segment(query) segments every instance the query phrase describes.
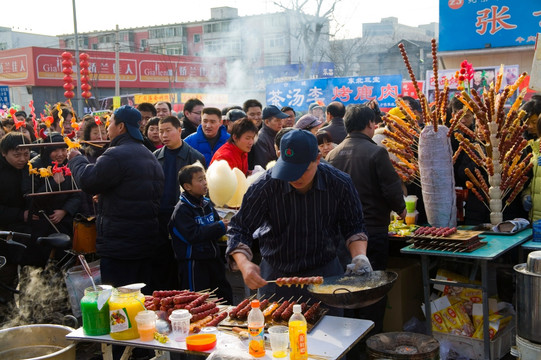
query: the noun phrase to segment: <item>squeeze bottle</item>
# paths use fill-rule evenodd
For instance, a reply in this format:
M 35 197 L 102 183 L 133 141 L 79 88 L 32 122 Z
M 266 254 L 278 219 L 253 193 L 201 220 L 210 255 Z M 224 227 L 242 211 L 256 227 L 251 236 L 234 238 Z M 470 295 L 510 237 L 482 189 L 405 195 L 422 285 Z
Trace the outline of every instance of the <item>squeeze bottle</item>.
M 251 305 L 251 309 L 249 313 L 247 321 L 248 323 L 248 328 L 250 337 L 249 342 L 249 354 L 255 357 L 261 357 L 265 355 L 264 327 L 264 316 L 260 308 L 260 304 L 259 300 L 252 300 Z
M 305 360 L 308 358 L 307 345 L 307 323 L 304 317 L 301 312 L 301 304 L 297 304 L 293 306 L 293 314 L 289 321 L 289 331 L 291 352 L 290 353 L 290 360 Z

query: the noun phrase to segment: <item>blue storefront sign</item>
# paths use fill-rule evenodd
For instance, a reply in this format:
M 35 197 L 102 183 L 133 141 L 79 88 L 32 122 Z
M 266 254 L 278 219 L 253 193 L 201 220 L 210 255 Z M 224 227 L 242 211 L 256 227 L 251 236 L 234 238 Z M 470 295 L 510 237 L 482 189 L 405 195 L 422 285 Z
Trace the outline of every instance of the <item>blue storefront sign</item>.
M 439 51 L 445 51 L 490 48 L 515 46 L 534 45 L 537 32 L 541 32 L 541 1 L 536 0 L 440 0 L 439 21 Z
M 10 106 L 9 86 L 0 86 L 0 108 L 3 108 L 4 106 L 9 108 Z
M 402 75 L 382 75 L 380 76 L 367 76 L 335 78 L 293 81 L 267 85 L 266 92 L 266 101 L 268 105 L 275 105 L 279 107 L 285 106 L 289 106 L 298 111 L 307 111 L 310 104 L 318 101 L 328 104 L 333 101 L 339 101 L 346 105 L 357 103 L 364 103 L 371 100 L 376 100 L 381 108 L 389 108 L 395 106 L 395 97 L 399 95 L 401 90 Z

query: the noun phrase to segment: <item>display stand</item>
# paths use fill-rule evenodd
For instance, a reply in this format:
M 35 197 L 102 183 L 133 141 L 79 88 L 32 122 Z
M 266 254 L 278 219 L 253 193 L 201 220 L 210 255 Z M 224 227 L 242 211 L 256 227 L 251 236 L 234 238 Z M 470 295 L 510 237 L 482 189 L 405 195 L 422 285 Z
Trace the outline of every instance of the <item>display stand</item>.
M 457 287 L 476 288 L 482 290 L 483 316 L 483 335 L 484 359 L 490 359 L 489 313 L 488 302 L 488 262 L 494 260 L 513 248 L 518 246 L 532 238 L 532 230 L 528 229 L 511 236 L 507 235 L 483 235 L 487 245 L 469 253 L 457 253 L 446 251 L 428 250 L 414 249 L 411 245 L 400 250 L 404 254 L 421 256 L 425 307 L 426 325 L 428 334 L 432 334 L 431 312 L 430 301 L 430 286 L 433 284 L 439 284 Z M 450 281 L 431 279 L 429 275 L 429 267 L 431 258 L 435 258 L 436 262 L 440 258 L 459 258 L 463 260 L 469 261 L 481 268 L 481 285 L 468 284 Z M 476 277 L 474 272 L 471 277 Z

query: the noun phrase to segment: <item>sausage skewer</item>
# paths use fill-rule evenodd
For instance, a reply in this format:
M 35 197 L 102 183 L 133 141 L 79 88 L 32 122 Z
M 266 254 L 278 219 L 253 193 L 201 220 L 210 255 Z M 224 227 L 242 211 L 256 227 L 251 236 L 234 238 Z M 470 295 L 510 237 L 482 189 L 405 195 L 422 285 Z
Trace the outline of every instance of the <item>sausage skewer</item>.
M 318 285 L 323 283 L 323 277 L 319 276 L 312 277 L 281 277 L 275 280 L 271 280 L 266 282 L 274 282 L 278 286 L 296 286 L 300 285 L 301 287 L 305 285 L 312 284 Z

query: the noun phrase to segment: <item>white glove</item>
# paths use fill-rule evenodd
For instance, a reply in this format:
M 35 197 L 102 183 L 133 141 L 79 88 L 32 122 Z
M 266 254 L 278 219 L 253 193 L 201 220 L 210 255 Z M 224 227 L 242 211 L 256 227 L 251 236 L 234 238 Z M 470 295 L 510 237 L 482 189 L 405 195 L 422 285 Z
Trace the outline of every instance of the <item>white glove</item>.
M 372 267 L 368 259 L 365 255 L 357 255 L 352 259 L 352 263 L 347 265 L 346 272 L 345 274 L 348 275 L 352 274 L 357 275 L 362 275 L 373 271 Z

